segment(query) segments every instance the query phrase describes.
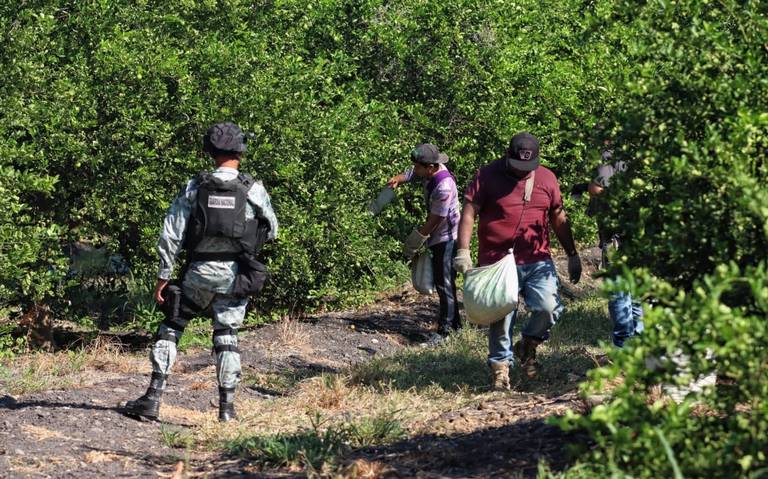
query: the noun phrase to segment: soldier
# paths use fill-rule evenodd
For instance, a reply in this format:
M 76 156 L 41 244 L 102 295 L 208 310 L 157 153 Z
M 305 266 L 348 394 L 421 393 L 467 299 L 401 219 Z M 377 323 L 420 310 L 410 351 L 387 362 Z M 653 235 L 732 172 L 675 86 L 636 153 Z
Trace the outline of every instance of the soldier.
M 164 309 L 165 319 L 159 326 L 150 356 L 153 370 L 149 387 L 146 393 L 138 399 L 127 402 L 124 411 L 128 416 L 153 420 L 158 418 L 161 396 L 165 389 L 167 378 L 176 358 L 177 344 L 188 322 L 210 307 L 213 318 L 213 344 L 219 388 L 219 421 L 228 421 L 235 418 L 234 395 L 241 373 L 237 333 L 244 319 L 249 295 L 261 289 L 267 270 L 254 258 L 264 242 L 276 238 L 278 224 L 267 192 L 260 181 L 255 181 L 249 174 L 238 171 L 242 155 L 246 151 L 247 139 L 240 128 L 232 123 L 219 123 L 210 127 L 204 137 L 204 149 L 214 160 L 216 169 L 212 173 L 204 172 L 188 182 L 167 211 L 158 243 L 160 262 L 154 298 Z M 181 249 L 186 250 L 186 263 L 179 276 L 179 286 L 169 281 Z
M 613 177 L 626 171 L 627 167 L 624 161 L 613 161 L 613 153 L 610 140 L 605 140 L 603 149 L 601 153 L 601 162 L 588 186 L 588 190 L 590 197 L 588 215 L 596 217 L 598 226 L 599 244 L 602 255 L 602 267 L 607 268 L 610 252 L 619 248 L 620 242 L 620 236 L 609 231 L 605 223 L 605 218 L 610 212 L 609 206 L 602 196 L 610 184 Z M 611 294 L 608 304 L 609 315 L 613 325 L 612 337 L 615 347 L 622 347 L 629 338 L 641 334 L 644 329 L 642 305 L 631 296 L 629 292 L 619 292 Z

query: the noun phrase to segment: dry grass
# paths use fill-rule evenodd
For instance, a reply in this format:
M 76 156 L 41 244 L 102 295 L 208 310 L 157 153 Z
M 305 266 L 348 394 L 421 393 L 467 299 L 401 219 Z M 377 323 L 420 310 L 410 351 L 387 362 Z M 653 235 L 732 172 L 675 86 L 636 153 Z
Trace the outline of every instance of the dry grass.
M 33 457 L 30 455 L 22 456 L 9 456 L 8 461 L 10 469 L 5 476 L 2 471 L 0 471 L 0 477 L 50 477 L 51 472 L 76 469 L 80 464 L 79 460 L 73 457 L 51 456 L 45 456 Z
M 475 400 L 473 395 L 444 391 L 437 387 L 428 391 L 412 389 L 404 391 L 396 388 L 385 390 L 350 384 L 347 376 L 332 374 L 304 380 L 289 395 L 268 400 L 243 399 L 237 402 L 239 420 L 234 424 L 221 425 L 214 414 L 207 415 L 197 431 L 197 442 L 216 449 L 223 443 L 243 436 L 268 435 L 279 433 L 292 433 L 309 426 L 311 417 L 315 414 L 321 415 L 325 427 L 397 411 L 398 418 L 405 429 L 410 429 L 448 411 L 460 408 Z
M 49 439 L 59 439 L 63 440 L 70 439 L 61 433 L 56 431 L 52 431 L 42 427 L 31 425 L 26 424 L 21 426 L 22 431 L 28 436 L 33 438 L 37 441 L 43 441 Z
M 297 394 L 307 399 L 303 406 L 308 409 L 329 410 L 338 410 L 348 408 L 347 400 L 351 397 L 351 392 L 347 382 L 347 378 L 337 374 L 331 375 L 320 375 L 303 381 L 299 384 Z
M 20 358 L 12 362 L 3 372 L 3 382 L 7 390 L 12 394 L 18 395 L 53 389 L 69 389 L 81 386 L 85 380 L 82 374 L 84 367 L 84 356 L 80 353 L 58 353 L 54 354 L 38 352 Z
M 112 373 L 131 374 L 141 370 L 150 371 L 146 358 L 127 354 L 121 345 L 113 339 L 105 336 L 99 336 L 85 348 L 85 368 L 97 370 Z
M 166 403 L 162 403 L 160 413 L 161 419 L 165 422 L 176 424 L 192 425 L 197 426 L 206 423 L 209 419 L 214 417 L 213 412 L 206 412 L 178 407 Z
M 191 475 L 187 473 L 186 469 L 186 465 L 184 461 L 178 461 L 175 465 L 173 471 L 169 474 L 158 472 L 158 477 L 162 478 L 173 479 L 182 479 L 186 477 L 195 476 L 195 477 L 199 475 L 195 474 Z
M 378 461 L 369 461 L 362 459 L 358 459 L 345 468 L 344 473 L 344 477 L 359 479 L 375 479 L 387 477 L 391 477 L 391 475 L 395 470 L 390 466 Z
M 278 323 L 277 332 L 277 346 L 281 349 L 301 349 L 306 348 L 309 343 L 310 334 L 308 328 L 301 322 L 296 319 L 286 316 Z
M 99 337 L 85 348 L 75 351 L 63 351 L 55 353 L 38 352 L 5 361 L 4 366 L 0 371 L 0 383 L 12 394 L 18 395 L 53 389 L 71 389 L 85 386 L 91 383 L 95 377 L 104 380 L 104 373 L 113 374 L 122 374 L 138 372 L 149 373 L 151 367 L 148 361 L 134 354 L 126 354 L 119 345 L 110 339 Z M 98 376 L 93 372 L 100 372 Z
M 189 389 L 192 390 L 213 390 L 217 387 L 217 383 L 215 381 L 207 380 L 199 380 L 201 381 L 196 381 L 190 384 Z
M 109 452 L 99 451 L 88 451 L 84 456 L 84 461 L 89 464 L 95 464 L 107 462 L 118 461 L 122 461 L 126 459 L 126 458 L 117 454 Z

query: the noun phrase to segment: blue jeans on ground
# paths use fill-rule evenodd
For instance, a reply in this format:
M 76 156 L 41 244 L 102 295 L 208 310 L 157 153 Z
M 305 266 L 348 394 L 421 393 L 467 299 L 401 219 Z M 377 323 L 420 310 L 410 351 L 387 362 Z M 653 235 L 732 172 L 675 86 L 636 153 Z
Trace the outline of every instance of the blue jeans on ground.
M 609 316 L 613 324 L 613 330 L 612 334 L 614 346 L 623 347 L 626 340 L 635 335 L 642 333 L 644 326 L 642 319 L 643 315 L 642 306 L 637 302 L 633 301 L 631 295 L 625 292 L 620 292 L 612 295 L 608 303 Z
M 547 260 L 529 264 L 517 265 L 518 281 L 521 298 L 525 301 L 526 307 L 530 314 L 530 318 L 522 331 L 522 335 L 540 341 L 544 341 L 549 337 L 549 333 L 564 309 L 561 302 L 558 291 L 559 283 L 554 263 L 550 260 Z M 488 362 L 504 362 L 508 363 L 513 360 L 512 343 L 512 333 L 516 322 L 518 311 L 514 310 L 503 319 L 490 325 L 488 333 L 489 343 Z
M 453 266 L 453 260 L 456 254 L 456 240 L 451 240 L 430 246 L 434 283 L 439 299 L 438 333 L 444 336 L 449 334 L 451 329 L 457 330 L 461 328 L 461 323 L 456 296 L 456 272 Z

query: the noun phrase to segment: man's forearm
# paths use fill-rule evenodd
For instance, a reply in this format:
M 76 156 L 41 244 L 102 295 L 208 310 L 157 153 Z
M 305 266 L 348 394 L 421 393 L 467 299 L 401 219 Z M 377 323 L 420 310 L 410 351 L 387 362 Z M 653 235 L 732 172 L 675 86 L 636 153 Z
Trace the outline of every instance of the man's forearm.
M 577 254 L 577 250 L 574 241 L 570 223 L 563 209 L 561 209 L 551 214 L 551 224 L 558 240 L 568 256 L 573 256 Z
M 476 208 L 474 204 L 467 202 L 462 210 L 458 232 L 458 249 L 469 249 L 471 241 L 476 213 Z
M 425 236 L 429 236 L 440 224 L 446 217 L 439 216 L 434 214 L 429 214 L 428 218 L 425 224 L 418 229 L 421 234 Z

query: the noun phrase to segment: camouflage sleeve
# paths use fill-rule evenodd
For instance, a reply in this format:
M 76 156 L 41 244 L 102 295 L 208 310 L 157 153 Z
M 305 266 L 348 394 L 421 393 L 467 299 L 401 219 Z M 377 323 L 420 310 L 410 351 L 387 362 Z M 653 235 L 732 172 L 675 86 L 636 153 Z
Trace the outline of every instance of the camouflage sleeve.
M 270 228 L 268 235 L 268 240 L 273 240 L 277 237 L 278 229 L 278 222 L 272 206 L 270 197 L 263 185 L 260 181 L 256 181 L 251 188 L 248 195 L 249 202 L 255 207 L 257 216 L 259 216 L 265 219 L 269 222 Z
M 594 177 L 592 181 L 594 183 L 598 186 L 602 188 L 607 188 L 609 185 L 611 177 L 614 175 L 614 169 L 612 165 L 608 164 L 602 164 L 596 169 Z
M 188 221 L 191 215 L 193 205 L 196 199 L 197 187 L 195 180 L 191 180 L 175 199 L 169 208 L 164 219 L 161 233 L 158 241 L 157 250 L 160 258 L 160 262 L 157 277 L 161 279 L 170 279 L 172 273 L 183 243 Z

